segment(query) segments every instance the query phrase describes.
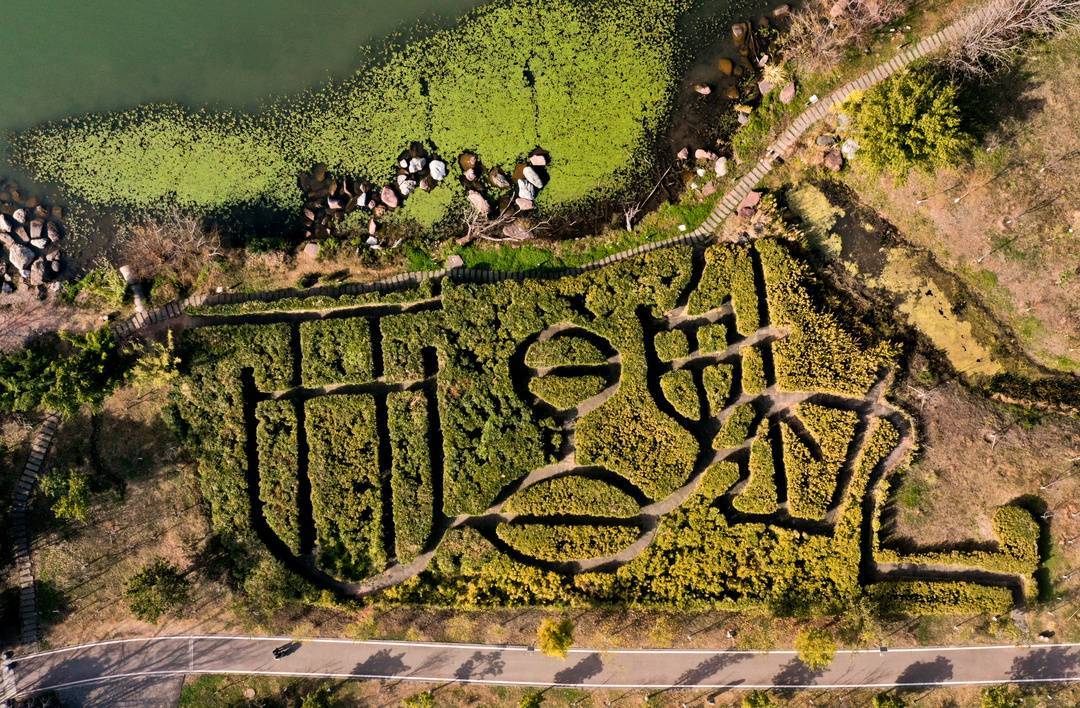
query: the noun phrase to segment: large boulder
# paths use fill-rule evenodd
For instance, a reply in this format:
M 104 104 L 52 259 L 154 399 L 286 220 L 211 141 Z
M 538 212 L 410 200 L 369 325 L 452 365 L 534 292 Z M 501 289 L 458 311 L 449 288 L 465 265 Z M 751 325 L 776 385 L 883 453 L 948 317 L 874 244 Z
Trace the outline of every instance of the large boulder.
M 494 187 L 498 189 L 509 189 L 511 184 L 508 178 L 502 170 L 498 167 L 494 165 L 487 173 L 487 181 Z
M 18 208 L 13 211 L 12 215 L 16 223 L 21 224 L 25 224 L 27 217 L 26 210 L 22 208 Z
M 429 173 L 432 178 L 437 181 L 442 181 L 447 175 L 447 166 L 445 162 L 436 159 L 431 161 L 428 167 Z
M 823 160 L 823 163 L 826 168 L 832 171 L 836 172 L 840 171 L 843 163 L 843 159 L 840 150 L 833 148 L 826 153 Z
M 841 152 L 843 157 L 849 160 L 853 159 L 859 148 L 860 147 L 857 141 L 851 138 L 847 138 L 841 145 Z
M 466 195 L 467 199 L 474 210 L 480 214 L 487 215 L 490 211 L 490 205 L 485 197 L 479 192 L 475 190 L 468 190 Z
M 411 158 L 408 162 L 408 166 L 407 168 L 410 173 L 415 174 L 422 172 L 427 167 L 427 159 L 422 156 L 417 156 Z
M 391 186 L 384 186 L 380 193 L 380 200 L 387 208 L 394 209 L 399 205 L 399 199 L 397 194 Z
M 728 171 L 728 165 L 727 158 L 722 156 L 716 162 L 714 167 L 715 173 L 717 177 L 723 177 L 727 175 Z
M 823 134 L 816 137 L 815 144 L 820 147 L 831 147 L 836 144 L 836 139 L 834 136 L 827 134 Z
M 0 214 L 0 233 L 10 233 L 12 229 L 12 226 L 8 216 Z
M 517 196 L 522 199 L 533 201 L 535 200 L 537 193 L 537 188 L 525 178 L 517 180 Z
M 730 59 L 725 57 L 718 60 L 718 67 L 721 73 L 727 76 L 733 75 L 734 67 L 734 62 Z
M 520 211 L 529 211 L 534 209 L 535 205 L 533 201 L 519 197 L 515 199 L 515 204 Z
M 522 177 L 539 190 L 545 185 L 540 175 L 534 167 L 530 165 L 526 165 L 522 172 Z
M 753 217 L 762 198 L 762 193 L 757 191 L 751 191 L 742 199 L 737 208 L 738 215 L 743 218 L 749 218 Z
M 789 81 L 782 89 L 779 95 L 779 100 L 784 104 L 789 104 L 794 100 L 796 93 L 796 85 L 794 81 Z
M 34 252 L 27 246 L 20 243 L 16 243 L 9 248 L 8 257 L 9 262 L 18 270 L 22 271 L 34 261 L 36 257 Z
M 707 96 L 712 93 L 712 89 L 709 85 L 701 83 L 694 83 L 693 86 L 693 90 L 698 94 L 703 96 Z

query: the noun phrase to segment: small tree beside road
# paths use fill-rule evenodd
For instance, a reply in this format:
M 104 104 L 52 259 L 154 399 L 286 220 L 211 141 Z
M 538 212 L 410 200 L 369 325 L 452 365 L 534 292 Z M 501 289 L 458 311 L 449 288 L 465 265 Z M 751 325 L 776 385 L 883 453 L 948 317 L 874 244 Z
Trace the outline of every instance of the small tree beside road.
M 546 655 L 565 659 L 573 643 L 573 634 L 574 626 L 572 621 L 568 619 L 560 619 L 550 618 L 544 620 L 541 624 L 538 631 L 538 646 L 541 652 Z
M 155 623 L 164 614 L 178 610 L 186 603 L 188 596 L 189 584 L 176 567 L 167 561 L 159 558 L 151 562 L 129 579 L 125 593 L 129 608 L 135 617 L 146 622 Z
M 808 628 L 800 631 L 797 635 L 795 641 L 795 648 L 802 663 L 812 670 L 816 671 L 826 668 L 832 661 L 836 652 L 836 643 L 834 638 L 828 630 L 815 628 Z

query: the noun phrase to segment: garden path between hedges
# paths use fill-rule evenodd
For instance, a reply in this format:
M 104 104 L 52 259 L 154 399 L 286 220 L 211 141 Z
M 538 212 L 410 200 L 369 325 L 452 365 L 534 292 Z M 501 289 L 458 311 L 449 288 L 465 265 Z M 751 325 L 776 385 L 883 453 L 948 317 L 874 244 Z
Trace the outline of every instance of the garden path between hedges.
M 956 39 L 987 10 L 982 8 L 936 32 L 854 80 L 836 89 L 803 112 L 770 146 L 765 156 L 726 193 L 703 224 L 691 232 L 668 240 L 645 244 L 586 265 L 537 275 L 547 278 L 584 273 L 661 248 L 682 245 L 700 246 L 712 241 L 719 226 L 774 166 L 778 155 L 787 154 L 809 128 L 854 92 L 866 90 L 918 60 L 936 53 Z M 198 296 L 171 303 L 150 312 L 139 313 L 129 320 L 113 324 L 114 332 L 121 337 L 148 334 L 167 328 L 183 328 L 196 324 L 188 314 L 189 309 L 210 305 L 234 303 L 252 300 L 270 301 L 286 297 L 357 294 L 367 292 L 388 292 L 417 285 L 425 280 L 445 278 L 474 282 L 493 282 L 525 279 L 526 274 L 459 268 L 403 274 L 374 283 L 313 288 L 300 292 L 289 289 L 254 294 L 222 293 Z M 20 614 L 23 619 L 23 642 L 30 645 L 39 639 L 33 571 L 30 555 L 30 531 L 25 514 L 58 420 L 51 414 L 42 425 L 17 490 L 16 508 L 23 510 L 12 529 L 20 586 Z M 902 456 L 899 447 L 885 462 L 895 464 Z M 910 433 L 904 424 L 904 447 L 910 444 Z

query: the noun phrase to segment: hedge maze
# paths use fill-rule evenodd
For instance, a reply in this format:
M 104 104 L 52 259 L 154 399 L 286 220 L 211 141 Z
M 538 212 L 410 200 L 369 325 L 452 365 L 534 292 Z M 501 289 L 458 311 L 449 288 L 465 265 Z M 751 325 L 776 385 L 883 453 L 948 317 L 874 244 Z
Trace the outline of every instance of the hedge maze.
M 673 607 L 767 606 L 777 612 L 832 611 L 866 594 L 883 613 L 1002 612 L 1034 593 L 1040 528 L 1027 510 L 1004 506 L 994 517 L 997 549 L 904 553 L 891 547 L 879 527 L 886 477 L 901 468 L 915 446 L 913 423 L 885 397 L 898 352 L 829 308 L 829 292 L 783 240 L 763 237 L 752 244 L 668 249 L 578 275 L 484 284 L 448 279 L 378 299 L 291 298 L 287 303 L 196 313 L 182 339 L 185 374 L 177 401 L 181 428 L 200 456 L 199 482 L 217 528 L 239 541 L 263 546 L 300 575 L 343 594 L 377 595 L 385 601 L 463 606 L 580 603 L 628 603 Z

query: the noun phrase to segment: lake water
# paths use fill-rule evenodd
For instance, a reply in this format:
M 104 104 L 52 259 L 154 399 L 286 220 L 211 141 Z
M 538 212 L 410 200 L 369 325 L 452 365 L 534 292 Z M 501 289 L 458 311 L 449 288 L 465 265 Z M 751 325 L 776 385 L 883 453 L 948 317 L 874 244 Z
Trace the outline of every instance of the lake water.
M 150 101 L 173 101 L 190 105 L 206 104 L 250 108 L 269 97 L 298 91 L 352 72 L 360 61 L 361 48 L 400 30 L 409 30 L 419 22 L 447 25 L 484 0 L 321 0 L 316 3 L 299 0 L 3 0 L 5 23 L 3 53 L 5 68 L 0 101 L 0 134 L 74 114 L 115 110 Z

